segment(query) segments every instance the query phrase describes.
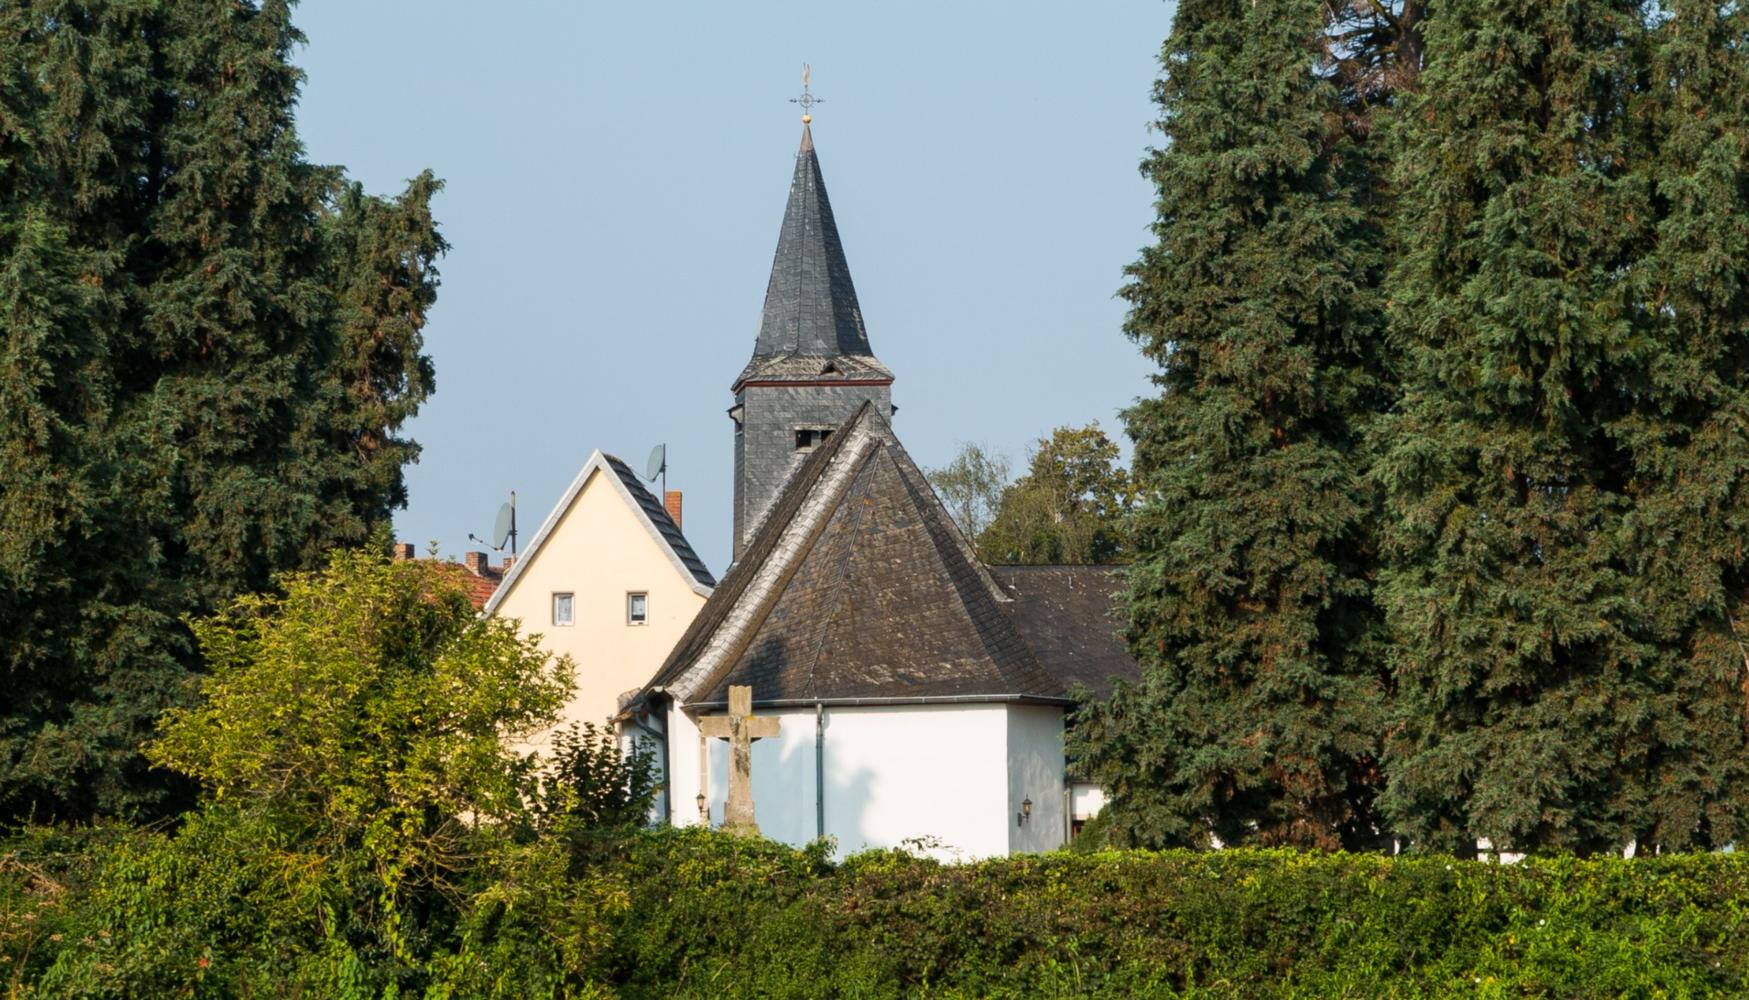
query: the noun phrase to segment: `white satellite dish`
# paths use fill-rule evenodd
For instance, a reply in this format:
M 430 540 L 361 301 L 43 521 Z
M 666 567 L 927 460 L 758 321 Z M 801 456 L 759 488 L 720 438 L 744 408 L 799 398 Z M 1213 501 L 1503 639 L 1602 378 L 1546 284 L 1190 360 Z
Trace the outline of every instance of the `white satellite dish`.
M 645 479 L 652 482 L 666 471 L 666 457 L 665 444 L 659 444 L 652 449 L 646 463 Z
M 514 507 L 508 503 L 504 503 L 497 514 L 492 537 L 493 548 L 502 549 L 506 544 L 515 529 L 515 518 Z

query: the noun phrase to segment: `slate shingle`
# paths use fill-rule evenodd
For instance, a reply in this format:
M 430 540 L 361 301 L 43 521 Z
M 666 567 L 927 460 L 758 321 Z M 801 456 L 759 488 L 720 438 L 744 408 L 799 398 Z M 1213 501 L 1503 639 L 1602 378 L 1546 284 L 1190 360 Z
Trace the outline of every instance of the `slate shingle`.
M 1004 607 L 1020 635 L 1029 645 L 1043 668 L 1068 690 L 1082 685 L 1101 698 L 1109 693 L 1114 681 L 1138 682 L 1141 671 L 1120 637 L 1121 606 L 1117 596 L 1123 585 L 1121 570 L 1115 566 L 991 566 L 988 570 L 1013 600 Z

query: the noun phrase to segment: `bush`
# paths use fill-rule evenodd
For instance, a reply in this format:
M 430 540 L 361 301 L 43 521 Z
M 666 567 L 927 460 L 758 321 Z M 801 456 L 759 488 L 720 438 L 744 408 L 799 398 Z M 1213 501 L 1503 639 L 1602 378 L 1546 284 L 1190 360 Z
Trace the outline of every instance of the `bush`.
M 563 838 L 546 837 L 481 860 L 458 891 L 468 901 L 457 922 L 405 935 L 400 953 L 345 930 L 347 893 L 324 877 L 319 860 L 244 823 L 207 811 L 176 835 L 144 833 L 89 838 L 84 859 L 69 860 L 66 837 L 34 832 L 0 853 L 1 953 L 28 966 L 9 994 L 22 997 L 38 975 L 43 996 L 271 995 L 373 996 L 398 987 L 404 996 L 961 997 L 1706 997 L 1749 993 L 1749 861 L 1726 855 L 1534 860 L 1511 866 L 1443 859 L 1265 851 L 1057 854 L 953 866 L 899 852 L 867 852 L 833 866 L 825 844 L 804 851 L 693 829 L 623 834 L 581 866 Z
M 650 833 L 631 841 L 613 870 L 632 903 L 613 924 L 614 943 L 591 975 L 626 996 L 1091 996 L 1225 997 L 1718 996 L 1749 991 L 1749 930 L 1740 900 L 1749 898 L 1749 862 L 1721 854 L 1640 859 L 1537 860 L 1509 866 L 1435 858 L 1263 851 L 1058 854 L 954 866 L 890 851 L 858 855 L 833 868 L 823 855 L 691 830 Z

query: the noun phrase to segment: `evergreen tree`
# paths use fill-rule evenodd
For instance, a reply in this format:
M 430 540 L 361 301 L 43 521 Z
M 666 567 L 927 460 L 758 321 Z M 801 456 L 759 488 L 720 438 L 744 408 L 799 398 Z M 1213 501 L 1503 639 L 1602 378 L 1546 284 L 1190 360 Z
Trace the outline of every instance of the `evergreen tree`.
M 1392 280 L 1392 326 L 1407 359 L 1403 411 L 1380 426 L 1387 449 L 1378 473 L 1389 494 L 1388 550 L 1379 593 L 1391 624 L 1397 711 L 1388 750 L 1389 790 L 1382 802 L 1400 830 L 1421 846 L 1469 853 L 1482 838 L 1498 849 L 1615 850 L 1643 832 L 1662 782 L 1659 758 L 1725 751 L 1720 768 L 1739 767 L 1741 728 L 1725 744 L 1698 745 L 1682 688 L 1711 688 L 1721 662 L 1713 650 L 1699 674 L 1680 662 L 1697 592 L 1683 593 L 1717 531 L 1647 508 L 1690 506 L 1675 454 L 1694 443 L 1674 402 L 1692 389 L 1673 384 L 1703 375 L 1695 361 L 1728 345 L 1707 342 L 1710 306 L 1670 318 L 1645 257 L 1662 208 L 1652 165 L 1659 154 L 1635 115 L 1636 91 L 1667 86 L 1642 71 L 1648 36 L 1638 3 L 1615 0 L 1550 5 L 1520 0 L 1452 0 L 1429 21 L 1421 97 L 1403 114 L 1398 170 L 1402 250 Z M 1710 597 L 1714 616 L 1728 605 L 1716 571 Z M 1676 543 L 1690 546 L 1664 555 L 1634 550 Z M 1681 335 L 1693 338 L 1688 358 L 1672 351 Z M 1712 398 L 1731 405 L 1736 390 Z
M 1141 500 L 1133 520 L 1128 639 L 1145 672 L 1142 683 L 1083 709 L 1072 748 L 1086 771 L 1113 791 L 1111 824 L 1120 840 L 1148 845 L 1259 842 L 1355 848 L 1377 842 L 1375 757 L 1383 727 L 1368 579 L 1372 509 L 1359 450 L 1364 428 L 1384 397 L 1374 290 L 1382 263 L 1370 156 L 1349 128 L 1353 104 L 1320 55 L 1327 43 L 1325 6 L 1315 0 L 1182 0 L 1162 56 L 1166 71 L 1156 90 L 1166 142 L 1144 165 L 1158 190 L 1157 241 L 1130 270 L 1128 333 L 1161 369 L 1154 379 L 1162 392 L 1126 412 Z
M 1659 656 L 1641 667 L 1656 686 L 1656 697 L 1633 708 L 1644 749 L 1620 762 L 1625 832 L 1644 848 L 1715 847 L 1741 840 L 1749 801 L 1749 608 L 1749 567 L 1742 540 L 1749 535 L 1749 167 L 1749 12 L 1740 6 L 1678 0 L 1664 5 L 1646 46 L 1649 65 L 1629 110 L 1638 152 L 1626 164 L 1656 214 L 1643 214 L 1636 234 L 1649 247 L 1639 262 L 1626 269 L 1625 311 L 1644 340 L 1657 345 L 1660 353 L 1627 384 L 1641 398 L 1633 416 L 1610 429 L 1631 459 L 1626 489 L 1634 508 L 1623 526 L 1624 564 L 1632 575 Z
M 315 564 L 327 547 L 363 541 L 405 496 L 399 469 L 416 452 L 394 432 L 432 388 L 419 332 L 435 293 L 434 259 L 443 249 L 428 210 L 437 182 L 424 175 L 393 203 L 345 187 L 340 171 L 305 162 L 292 119 L 301 74 L 288 60 L 299 36 L 283 0 L 253 3 L 23 1 L 0 6 L 0 400 L 9 417 L 0 430 L 0 655 L 9 695 L 0 711 L 0 815 L 81 816 L 164 805 L 162 784 L 146 776 L 138 748 L 160 711 L 185 697 L 194 652 L 180 620 L 236 593 L 265 587 L 276 570 Z

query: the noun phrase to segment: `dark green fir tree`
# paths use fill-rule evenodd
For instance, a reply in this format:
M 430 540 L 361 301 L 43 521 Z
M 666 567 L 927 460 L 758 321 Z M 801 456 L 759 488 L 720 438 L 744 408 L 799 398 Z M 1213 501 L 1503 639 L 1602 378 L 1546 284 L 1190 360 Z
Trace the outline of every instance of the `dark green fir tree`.
M 1159 369 L 1159 393 L 1127 411 L 1140 504 L 1132 518 L 1128 642 L 1143 667 L 1143 682 L 1084 708 L 1075 725 L 1072 750 L 1082 770 L 1112 790 L 1110 821 L 1118 841 L 1151 846 L 1257 843 L 1359 848 L 1381 840 L 1373 808 L 1382 725 L 1377 615 L 1368 580 L 1374 505 L 1360 452 L 1368 422 L 1389 395 L 1382 367 L 1377 283 L 1384 263 L 1377 223 L 1378 179 L 1356 129 L 1350 95 L 1329 61 L 1326 6 L 1318 0 L 1181 0 L 1163 55 L 1165 74 L 1155 89 L 1165 142 L 1143 166 L 1158 190 L 1156 242 L 1130 270 L 1128 333 Z
M 1414 846 L 1443 850 L 1615 850 L 1650 832 L 1668 779 L 1705 783 L 1741 766 L 1743 693 L 1735 695 L 1735 734 L 1721 742 L 1695 742 L 1712 723 L 1686 717 L 1695 709 L 1718 714 L 1717 672 L 1743 666 L 1722 659 L 1730 581 L 1717 571 L 1729 560 L 1678 467 L 1696 441 L 1692 420 L 1713 405 L 1739 406 L 1739 389 L 1679 383 L 1740 373 L 1741 316 L 1731 342 L 1706 342 L 1723 331 L 1714 290 L 1660 288 L 1676 259 L 1654 250 L 1668 206 L 1657 141 L 1637 105 L 1668 85 L 1644 64 L 1650 40 L 1639 2 L 1600 0 L 1555 5 L 1519 0 L 1451 0 L 1431 15 L 1420 98 L 1401 115 L 1399 265 L 1391 277 L 1393 333 L 1407 360 L 1402 410 L 1380 425 L 1389 530 L 1379 594 L 1391 626 L 1396 709 L 1387 749 L 1386 812 Z M 1741 444 L 1733 468 L 1708 482 L 1740 498 Z M 1693 823 L 1666 843 L 1688 844 L 1699 827 Z M 1684 649 L 1707 634 L 1710 647 Z M 1721 627 L 1696 631 L 1702 617 Z
M 1749 48 L 1749 12 L 1742 5 L 1674 0 L 1661 6 L 1645 46 L 1647 67 L 1630 106 L 1636 148 L 1625 166 L 1649 198 L 1653 214 L 1635 215 L 1645 252 L 1636 263 L 1615 269 L 1625 285 L 1621 299 L 1641 342 L 1659 349 L 1622 387 L 1635 393 L 1636 410 L 1609 431 L 1631 462 L 1624 487 L 1633 508 L 1620 533 L 1624 559 L 1658 653 L 1642 667 L 1654 695 L 1638 706 L 1618 701 L 1617 712 L 1634 718 L 1632 753 L 1621 753 L 1616 779 L 1625 834 L 1644 850 L 1712 848 L 1743 839 L 1749 814 L 1749 562 L 1743 539 L 1749 538 Z
M 368 198 L 346 185 L 339 170 L 307 163 L 292 120 L 301 74 L 289 60 L 300 39 L 285 1 L 202 3 L 25 1 L 0 5 L 0 411 L 0 678 L 0 817 L 72 818 L 169 808 L 165 785 L 146 771 L 138 748 L 163 708 L 185 697 L 195 656 L 181 620 L 241 591 L 264 588 L 279 569 L 312 565 L 329 546 L 362 542 L 404 498 L 400 467 L 417 452 L 395 432 L 432 388 L 420 332 L 436 291 L 435 259 L 444 249 L 428 210 L 437 182 L 423 175 L 396 201 Z

